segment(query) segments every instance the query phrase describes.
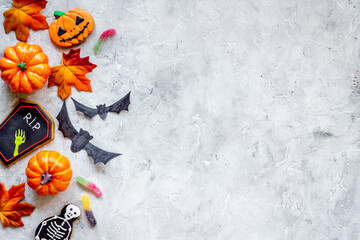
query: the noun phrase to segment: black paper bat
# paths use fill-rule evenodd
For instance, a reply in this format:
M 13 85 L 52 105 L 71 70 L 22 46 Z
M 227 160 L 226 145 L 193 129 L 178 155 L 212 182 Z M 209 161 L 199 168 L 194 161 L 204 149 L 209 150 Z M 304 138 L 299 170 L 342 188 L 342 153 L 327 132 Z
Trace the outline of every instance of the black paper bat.
M 72 141 L 71 147 L 71 151 L 75 153 L 83 149 L 87 152 L 88 156 L 94 160 L 94 164 L 101 162 L 106 164 L 112 159 L 122 154 L 108 152 L 101 149 L 97 147 L 90 143 L 90 140 L 94 138 L 86 131 L 82 129 L 78 132 L 74 127 L 70 121 L 65 100 L 63 105 L 57 117 L 56 117 L 59 122 L 59 126 L 58 130 L 62 132 L 64 136 L 71 139 Z
M 109 111 L 110 112 L 115 112 L 119 114 L 122 110 L 124 110 L 128 111 L 128 107 L 130 103 L 130 91 L 128 94 L 118 101 L 110 106 L 107 107 L 106 104 L 101 104 L 96 106 L 97 108 L 98 109 L 94 109 L 86 106 L 82 104 L 75 100 L 75 99 L 71 98 L 73 101 L 75 105 L 76 110 L 81 112 L 86 116 L 91 119 L 92 118 L 96 115 L 99 114 L 99 116 L 103 119 L 105 119 Z

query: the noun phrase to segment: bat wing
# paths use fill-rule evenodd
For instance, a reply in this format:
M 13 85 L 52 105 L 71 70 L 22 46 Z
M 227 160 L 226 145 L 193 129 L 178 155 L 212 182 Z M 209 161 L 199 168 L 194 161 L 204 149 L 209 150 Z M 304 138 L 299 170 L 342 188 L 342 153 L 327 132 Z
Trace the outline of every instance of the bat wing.
M 130 92 L 121 99 L 115 103 L 108 107 L 109 112 L 114 112 L 119 113 L 123 110 L 124 110 L 128 111 L 128 107 L 130 103 L 130 93 L 132 92 Z
M 122 154 L 108 152 L 101 149 L 90 143 L 89 143 L 85 146 L 84 150 L 86 150 L 89 157 L 90 157 L 94 160 L 94 164 L 101 162 L 106 165 L 110 160 Z
M 59 113 L 56 118 L 59 122 L 59 125 L 58 130 L 62 132 L 64 136 L 69 138 L 72 139 L 78 134 L 78 131 L 75 129 L 70 120 L 69 117 L 66 105 L 66 103 L 64 100 L 63 105 Z
M 73 100 L 76 110 L 81 112 L 87 117 L 91 119 L 92 118 L 96 115 L 98 114 L 98 110 L 96 109 L 91 108 L 84 105 L 75 100 L 76 99 L 70 98 Z

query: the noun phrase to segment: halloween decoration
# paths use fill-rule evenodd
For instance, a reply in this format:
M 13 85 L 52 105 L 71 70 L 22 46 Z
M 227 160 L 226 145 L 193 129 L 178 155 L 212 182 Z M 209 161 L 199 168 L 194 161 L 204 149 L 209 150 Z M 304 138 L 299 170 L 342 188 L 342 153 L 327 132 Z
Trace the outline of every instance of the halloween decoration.
M 94 194 L 98 197 L 102 196 L 102 192 L 101 191 L 95 184 L 96 183 L 91 182 L 85 178 L 81 176 L 77 175 L 79 176 L 76 176 L 76 181 L 80 184 L 91 190 Z
M 112 159 L 122 154 L 108 152 L 101 149 L 97 147 L 90 143 L 90 141 L 93 137 L 86 131 L 81 128 L 79 132 L 74 128 L 69 118 L 65 100 L 62 107 L 59 113 L 57 117 L 56 117 L 59 122 L 59 130 L 63 133 L 64 137 L 70 138 L 72 141 L 71 147 L 71 151 L 75 153 L 83 149 L 87 152 L 88 156 L 94 160 L 94 164 L 101 162 L 106 164 Z
M 30 188 L 34 189 L 38 194 L 43 196 L 48 195 L 55 195 L 62 191 L 66 190 L 70 183 L 72 176 L 72 171 L 69 160 L 56 151 L 41 151 L 30 159 L 27 166 L 26 170 L 27 182 Z
M 95 218 L 91 208 L 89 196 L 85 194 L 82 197 L 82 201 L 85 212 L 85 214 L 91 226 L 91 227 L 95 227 L 97 223 L 96 219 Z
M 128 111 L 128 107 L 130 103 L 130 92 L 129 93 L 121 99 L 107 108 L 105 104 L 96 105 L 97 109 L 90 108 L 82 104 L 75 100 L 75 99 L 71 98 L 73 101 L 75 105 L 76 110 L 82 112 L 86 117 L 90 118 L 90 119 L 99 114 L 99 116 L 103 119 L 105 119 L 109 111 L 110 112 L 114 112 L 118 114 L 123 110 L 124 110 Z
M 4 184 L 0 182 L 0 219 L 4 227 L 10 226 L 17 227 L 24 226 L 24 225 L 21 219 L 22 216 L 30 216 L 33 211 L 36 207 L 26 202 L 18 203 L 23 199 L 25 198 L 24 192 L 25 188 L 25 183 L 17 185 L 13 185 L 7 192 L 4 185 Z
M 48 113 L 44 111 L 42 107 L 36 103 L 30 102 L 22 99 L 11 111 L 0 125 L 0 158 L 6 166 L 11 164 L 36 149 L 53 140 L 54 136 L 54 122 Z
M 68 54 L 63 53 L 63 65 L 59 65 L 51 68 L 52 73 L 49 79 L 48 88 L 56 85 L 58 86 L 58 95 L 62 100 L 66 100 L 71 93 L 71 85 L 75 85 L 78 91 L 92 92 L 90 81 L 85 75 L 86 73 L 93 72 L 91 71 L 98 66 L 89 62 L 89 57 L 80 58 L 80 49 L 75 50 L 71 49 Z
M 94 47 L 94 52 L 97 54 L 100 49 L 102 42 L 107 38 L 115 34 L 116 32 L 116 30 L 114 29 L 111 29 L 104 31 L 101 35 L 97 42 L 96 41 L 96 45 Z
M 73 227 L 73 223 L 80 218 L 81 212 L 79 207 L 73 204 L 68 204 L 63 207 L 60 214 L 47 218 L 40 223 L 37 228 L 35 232 L 35 240 L 50 240 L 54 239 L 59 240 L 70 240 L 72 235 Z
M 47 1 L 41 0 L 13 0 L 13 8 L 10 9 L 4 12 L 5 19 L 4 22 L 5 33 L 7 34 L 11 31 L 15 31 L 16 35 L 16 38 L 20 41 L 26 42 L 29 36 L 29 25 L 32 29 L 37 30 L 47 29 L 50 27 L 46 21 L 46 17 L 41 14 L 40 15 L 40 11 L 46 7 Z
M 50 24 L 49 30 L 49 34 L 52 41 L 57 45 L 61 47 L 70 47 L 84 41 L 93 30 L 94 28 L 94 20 L 92 16 L 86 11 L 81 9 L 72 9 L 66 13 L 59 11 L 55 11 L 54 14 L 57 19 Z
M 11 91 L 15 92 L 30 93 L 34 91 L 42 88 L 45 84 L 51 72 L 51 69 L 48 63 L 48 59 L 47 55 L 42 52 L 42 48 L 37 45 L 31 45 L 23 42 L 19 42 L 14 46 L 7 47 L 4 51 L 4 56 L 0 59 L 0 63 L 1 77 L 10 87 Z

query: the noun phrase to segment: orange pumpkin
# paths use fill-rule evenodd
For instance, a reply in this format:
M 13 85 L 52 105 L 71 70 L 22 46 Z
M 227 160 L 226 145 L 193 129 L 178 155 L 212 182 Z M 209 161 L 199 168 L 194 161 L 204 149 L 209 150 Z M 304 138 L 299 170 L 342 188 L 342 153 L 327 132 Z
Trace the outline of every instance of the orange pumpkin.
M 70 47 L 84 41 L 93 30 L 95 25 L 93 17 L 86 11 L 81 9 L 72 9 L 66 13 L 58 11 L 55 11 L 54 16 L 60 17 L 54 21 L 50 24 L 49 31 L 49 35 L 53 42 L 59 46 L 64 47 Z
M 33 189 L 40 195 L 55 195 L 62 191 L 66 190 L 69 185 L 70 181 L 72 177 L 72 172 L 69 160 L 56 151 L 42 151 L 29 159 L 28 165 L 26 169 L 27 181 L 28 185 Z
M 1 77 L 10 87 L 11 91 L 15 92 L 30 93 L 34 91 L 42 88 L 45 84 L 48 78 L 51 73 L 51 68 L 48 63 L 48 59 L 47 55 L 43 52 L 41 47 L 37 45 L 31 45 L 24 42 L 19 42 L 14 46 L 7 47 L 4 51 L 4 56 L 0 59 L 0 63 Z

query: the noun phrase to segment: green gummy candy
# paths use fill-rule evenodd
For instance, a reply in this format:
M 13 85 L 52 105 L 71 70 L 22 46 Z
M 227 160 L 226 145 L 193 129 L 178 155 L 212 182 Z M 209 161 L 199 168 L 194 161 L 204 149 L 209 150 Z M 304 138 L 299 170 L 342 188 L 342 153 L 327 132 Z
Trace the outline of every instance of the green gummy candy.
M 76 176 L 76 181 L 81 184 L 85 186 L 89 186 L 87 185 L 91 182 L 89 181 L 83 177 L 81 176 Z

